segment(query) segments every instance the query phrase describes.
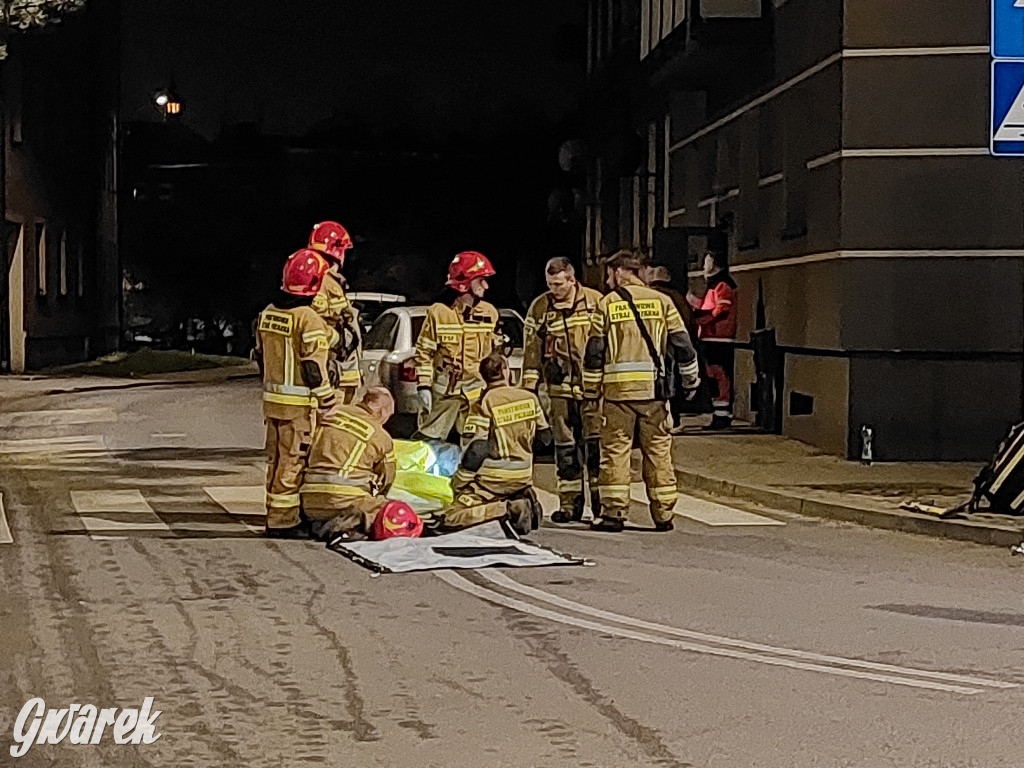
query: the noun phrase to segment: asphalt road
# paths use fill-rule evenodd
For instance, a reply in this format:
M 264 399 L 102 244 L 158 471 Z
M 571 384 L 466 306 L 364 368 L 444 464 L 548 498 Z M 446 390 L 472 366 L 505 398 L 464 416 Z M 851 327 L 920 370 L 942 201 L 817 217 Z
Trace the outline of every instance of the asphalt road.
M 263 541 L 250 508 L 263 476 L 258 394 L 252 382 L 196 387 L 157 387 L 50 397 L 0 405 L 0 486 L 10 537 L 1 523 L 0 565 L 0 766 L 377 766 L 423 768 L 682 766 L 784 768 L 862 766 L 1017 768 L 1024 763 L 1024 610 L 1021 598 L 1022 565 L 1004 550 L 837 525 L 761 509 L 722 510 L 693 499 L 671 535 L 631 531 L 618 537 L 544 527 L 535 540 L 594 561 L 594 566 L 377 576 L 313 543 Z M 8 755 L 19 711 L 34 696 L 51 706 L 137 707 L 153 696 L 160 739 L 151 744 L 37 745 L 17 761 Z M 551 467 L 543 467 L 540 484 L 550 487 Z

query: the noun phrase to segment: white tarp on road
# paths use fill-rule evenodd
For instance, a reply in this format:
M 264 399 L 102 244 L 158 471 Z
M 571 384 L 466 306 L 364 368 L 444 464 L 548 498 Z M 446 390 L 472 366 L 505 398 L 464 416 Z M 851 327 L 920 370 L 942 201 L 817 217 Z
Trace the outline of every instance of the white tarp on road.
M 387 573 L 395 573 L 449 569 L 474 569 L 497 566 L 506 567 L 525 567 L 579 565 L 588 564 L 585 560 L 561 554 L 528 542 L 508 537 L 500 522 L 492 522 L 447 535 L 415 539 L 407 538 L 395 538 L 379 541 L 340 542 L 330 547 L 335 551 L 372 570 Z

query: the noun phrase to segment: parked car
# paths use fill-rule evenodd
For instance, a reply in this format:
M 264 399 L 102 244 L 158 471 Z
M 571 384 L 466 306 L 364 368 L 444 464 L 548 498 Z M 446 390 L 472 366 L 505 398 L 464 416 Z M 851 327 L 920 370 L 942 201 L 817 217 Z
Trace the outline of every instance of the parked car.
M 401 306 L 386 309 L 377 319 L 363 337 L 363 351 L 361 365 L 364 381 L 369 386 L 383 385 L 392 391 L 396 400 L 395 433 L 408 433 L 419 409 L 415 368 L 415 343 L 426 317 L 427 306 Z M 513 383 L 518 384 L 522 376 L 524 322 L 522 316 L 512 309 L 500 309 L 496 333 L 504 339 L 503 350 L 509 359 Z
M 402 295 L 386 293 L 362 291 L 348 293 L 348 297 L 358 312 L 360 328 L 363 334 L 368 333 L 379 316 L 389 307 L 395 305 L 403 305 L 406 301 L 406 297 Z

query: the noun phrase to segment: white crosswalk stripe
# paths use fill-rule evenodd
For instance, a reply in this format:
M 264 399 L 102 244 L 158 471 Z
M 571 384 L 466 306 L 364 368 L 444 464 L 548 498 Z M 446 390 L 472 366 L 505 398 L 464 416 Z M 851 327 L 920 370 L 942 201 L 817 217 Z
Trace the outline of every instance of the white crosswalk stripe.
M 83 452 L 93 452 L 106 449 L 105 441 L 101 435 L 83 435 L 73 436 L 0 440 L 0 454 L 54 454 Z
M 256 518 L 265 517 L 265 492 L 263 486 L 216 486 L 203 488 L 203 493 L 221 509 L 215 511 L 200 504 L 158 513 L 140 489 L 108 489 L 71 492 L 72 504 L 79 518 L 92 538 L 98 540 L 122 538 L 135 534 L 196 536 L 200 535 L 236 537 L 240 535 L 262 534 L 265 526 L 260 522 L 238 518 L 243 517 Z M 153 503 L 159 505 L 158 499 L 166 500 L 172 497 L 151 496 Z
M 0 544 L 10 544 L 14 542 L 13 536 L 7 522 L 5 509 L 3 501 L 3 495 L 0 493 Z
M 767 526 L 783 526 L 787 523 L 769 517 L 758 515 L 681 493 L 673 511 L 677 515 L 712 527 Z M 631 498 L 636 502 L 647 504 L 648 498 L 645 485 L 641 483 L 632 483 L 631 488 Z
M 117 421 L 117 414 L 111 408 L 83 408 L 81 409 L 60 409 L 8 412 L 0 413 L 0 427 L 9 429 L 66 426 L 83 424 L 106 423 L 113 423 Z
M 94 538 L 105 537 L 115 534 L 123 535 L 134 532 L 159 533 L 171 534 L 169 526 L 156 514 L 139 490 L 105 490 L 71 491 L 72 503 L 86 529 Z

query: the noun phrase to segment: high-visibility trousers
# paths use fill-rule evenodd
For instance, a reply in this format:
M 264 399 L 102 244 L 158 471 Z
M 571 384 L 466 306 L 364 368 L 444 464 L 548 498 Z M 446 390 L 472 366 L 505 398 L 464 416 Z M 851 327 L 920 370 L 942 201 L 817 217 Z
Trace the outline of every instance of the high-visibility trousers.
M 630 462 L 635 424 L 639 424 L 640 449 L 643 457 L 642 474 L 650 502 L 650 513 L 655 522 L 671 521 L 678 494 L 675 473 L 672 462 L 671 417 L 666 403 L 659 401 L 638 401 L 614 402 L 605 400 L 603 408 L 604 424 L 601 435 L 601 462 L 599 484 L 602 517 L 624 519 L 629 515 L 631 468 Z
M 300 524 L 300 496 L 299 491 L 306 464 L 308 448 L 311 441 L 311 423 L 310 414 L 290 419 L 266 418 L 266 444 L 267 468 L 266 489 L 267 529 L 291 528 Z
M 560 509 L 566 512 L 583 511 L 584 476 L 591 492 L 594 515 L 599 516 L 599 500 L 596 492 L 600 463 L 599 447 L 602 416 L 599 402 L 595 400 L 574 401 L 567 398 L 550 398 L 549 420 L 552 429 L 557 473 L 557 490 L 560 501 Z
M 455 531 L 493 520 L 501 519 L 507 515 L 507 503 L 512 497 L 516 497 L 528 490 L 532 484 L 519 482 L 503 484 L 496 484 L 492 481 L 473 480 L 461 485 L 455 492 L 454 502 L 438 515 L 442 520 L 440 528 L 445 531 Z
M 461 436 L 465 428 L 465 422 L 469 412 L 470 404 L 466 397 L 460 394 L 449 396 L 439 394 L 434 390 L 432 407 L 429 412 L 421 411 L 418 416 L 418 434 L 427 438 L 446 442 L 453 428 Z

